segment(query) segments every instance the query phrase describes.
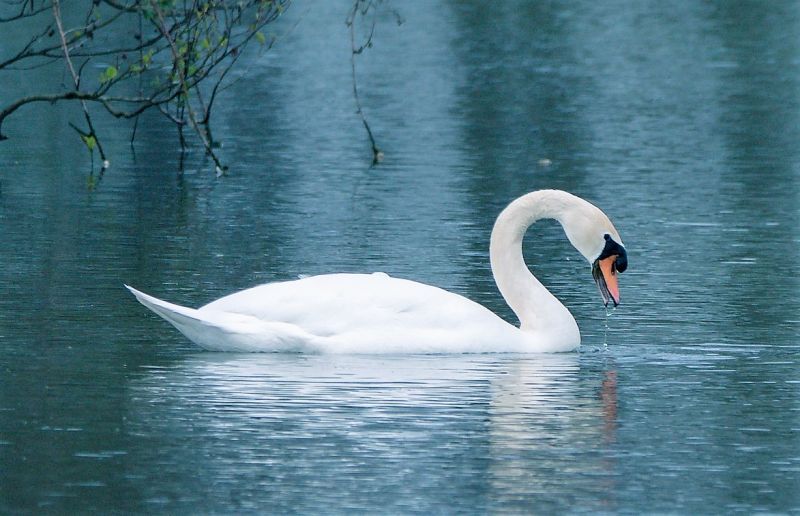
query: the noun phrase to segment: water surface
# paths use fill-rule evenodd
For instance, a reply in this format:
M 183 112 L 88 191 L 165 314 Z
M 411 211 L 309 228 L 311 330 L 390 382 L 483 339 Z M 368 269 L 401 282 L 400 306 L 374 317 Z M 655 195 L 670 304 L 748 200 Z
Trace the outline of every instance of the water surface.
M 199 151 L 191 154 L 181 176 L 176 135 L 155 116 L 143 120 L 133 155 L 119 121 L 101 119 L 113 165 L 94 192 L 86 190 L 87 159 L 66 120 L 79 120 L 74 108 L 37 106 L 9 121 L 0 157 L 0 512 L 375 512 L 788 512 L 800 510 L 800 200 L 797 142 L 800 138 L 800 13 L 795 2 L 628 4 L 502 2 L 488 10 L 483 2 L 397 3 L 405 24 L 398 27 L 388 11 L 380 15 L 374 44 L 357 62 L 362 102 L 387 160 L 371 169 L 369 147 L 353 106 L 345 2 L 296 2 L 274 28 L 281 40 L 269 53 L 249 56 L 247 71 L 219 103 L 216 132 L 232 174 L 218 181 Z M 607 317 L 586 265 L 555 224 L 538 224 L 527 236 L 526 256 L 535 273 L 573 311 L 584 335 L 581 352 L 561 355 L 382 356 L 227 355 L 201 352 L 134 301 L 121 285 L 125 282 L 172 301 L 195 306 L 256 283 L 326 272 L 378 270 L 434 284 L 477 300 L 512 321 L 492 281 L 486 251 L 493 218 L 509 200 L 536 188 L 561 188 L 590 199 L 611 215 L 629 251 L 630 268 L 621 278 L 623 304 Z M 2 92 L 26 91 L 22 83 L 0 74 Z

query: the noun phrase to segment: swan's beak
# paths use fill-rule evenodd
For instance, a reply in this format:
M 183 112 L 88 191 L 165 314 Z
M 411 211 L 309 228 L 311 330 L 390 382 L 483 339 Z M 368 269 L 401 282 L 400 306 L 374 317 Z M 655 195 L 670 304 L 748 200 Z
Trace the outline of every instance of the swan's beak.
M 617 276 L 617 270 L 615 264 L 618 255 L 611 255 L 605 258 L 596 260 L 593 265 L 592 270 L 593 276 L 603 298 L 605 306 L 612 300 L 615 307 L 620 303 L 620 297 Z

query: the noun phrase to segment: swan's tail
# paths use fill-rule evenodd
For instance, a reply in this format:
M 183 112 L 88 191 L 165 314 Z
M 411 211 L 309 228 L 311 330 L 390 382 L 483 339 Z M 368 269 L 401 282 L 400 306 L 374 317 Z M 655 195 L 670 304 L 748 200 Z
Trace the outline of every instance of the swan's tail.
M 197 310 L 170 303 L 154 297 L 137 290 L 130 286 L 124 285 L 137 299 L 142 304 L 158 315 L 172 324 L 180 330 L 180 326 L 191 325 L 201 322 L 202 319 L 197 315 Z
M 171 324 L 190 340 L 205 349 L 219 351 L 313 351 L 315 337 L 290 324 L 277 322 L 266 322 L 248 315 L 202 309 L 192 309 L 164 301 L 139 291 L 132 287 L 124 285 L 136 297 L 139 302 Z

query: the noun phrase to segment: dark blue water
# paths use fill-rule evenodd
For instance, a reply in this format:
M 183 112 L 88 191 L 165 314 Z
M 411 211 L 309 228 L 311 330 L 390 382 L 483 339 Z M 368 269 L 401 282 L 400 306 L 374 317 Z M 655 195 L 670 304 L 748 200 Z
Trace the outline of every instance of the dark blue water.
M 133 155 L 126 123 L 100 118 L 112 166 L 92 192 L 87 189 L 88 158 L 67 121 L 80 119 L 74 106 L 35 106 L 8 120 L 0 158 L 0 512 L 330 513 L 465 512 L 782 513 L 800 511 L 800 151 L 800 7 L 794 2 L 483 3 L 442 1 L 392 3 L 405 21 L 400 27 L 386 8 L 379 17 L 373 46 L 356 59 L 363 108 L 386 158 L 376 168 L 352 96 L 346 2 L 296 2 L 273 28 L 279 43 L 263 55 L 252 55 L 218 106 L 214 122 L 231 175 L 215 180 L 212 165 L 196 148 L 178 175 L 179 145 L 174 131 L 154 115 L 141 121 Z M 170 300 L 194 307 L 253 284 L 325 272 L 381 270 L 462 293 L 510 319 L 488 268 L 488 237 L 495 215 L 512 198 L 538 188 L 563 188 L 593 201 L 612 217 L 628 248 L 630 267 L 621 277 L 622 305 L 607 317 L 586 265 L 555 224 L 540 223 L 527 234 L 526 257 L 534 272 L 574 313 L 584 335 L 581 352 L 563 355 L 385 356 L 227 355 L 201 352 L 134 301 L 121 285 L 126 282 Z M 0 103 L 32 85 L 0 72 Z M 18 35 L 0 36 L 0 49 L 7 49 Z M 39 79 L 57 80 L 45 69 Z

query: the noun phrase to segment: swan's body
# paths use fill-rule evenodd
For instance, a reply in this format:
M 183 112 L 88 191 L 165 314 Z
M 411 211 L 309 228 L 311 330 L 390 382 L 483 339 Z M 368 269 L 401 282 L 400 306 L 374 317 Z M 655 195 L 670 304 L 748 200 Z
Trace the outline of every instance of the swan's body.
M 609 220 L 597 207 L 566 192 L 545 190 L 528 194 L 511 203 L 499 216 L 492 233 L 490 248 L 491 264 L 499 289 L 520 320 L 520 329 L 506 322 L 486 308 L 462 296 L 428 285 L 382 274 L 328 274 L 291 281 L 266 284 L 229 295 L 198 309 L 187 308 L 162 301 L 129 287 L 140 302 L 171 323 L 187 337 L 203 348 L 220 351 L 270 351 L 344 353 L 551 352 L 572 350 L 580 344 L 580 334 L 573 316 L 529 271 L 522 258 L 522 241 L 527 227 L 540 218 L 555 218 L 562 224 L 570 241 L 595 266 L 596 278 L 601 267 L 604 281 L 597 280 L 605 299 L 619 302 L 613 261 L 619 257 L 619 270 L 624 271 L 626 256 L 618 234 Z
M 206 349 L 225 351 L 269 351 L 383 353 L 483 352 L 488 350 L 512 352 L 528 352 L 535 343 L 529 334 L 504 321 L 486 308 L 466 298 L 433 286 L 375 273 L 371 274 L 327 274 L 291 281 L 266 284 L 229 295 L 196 310 L 171 305 L 131 289 L 141 302 L 172 323 L 191 340 Z

